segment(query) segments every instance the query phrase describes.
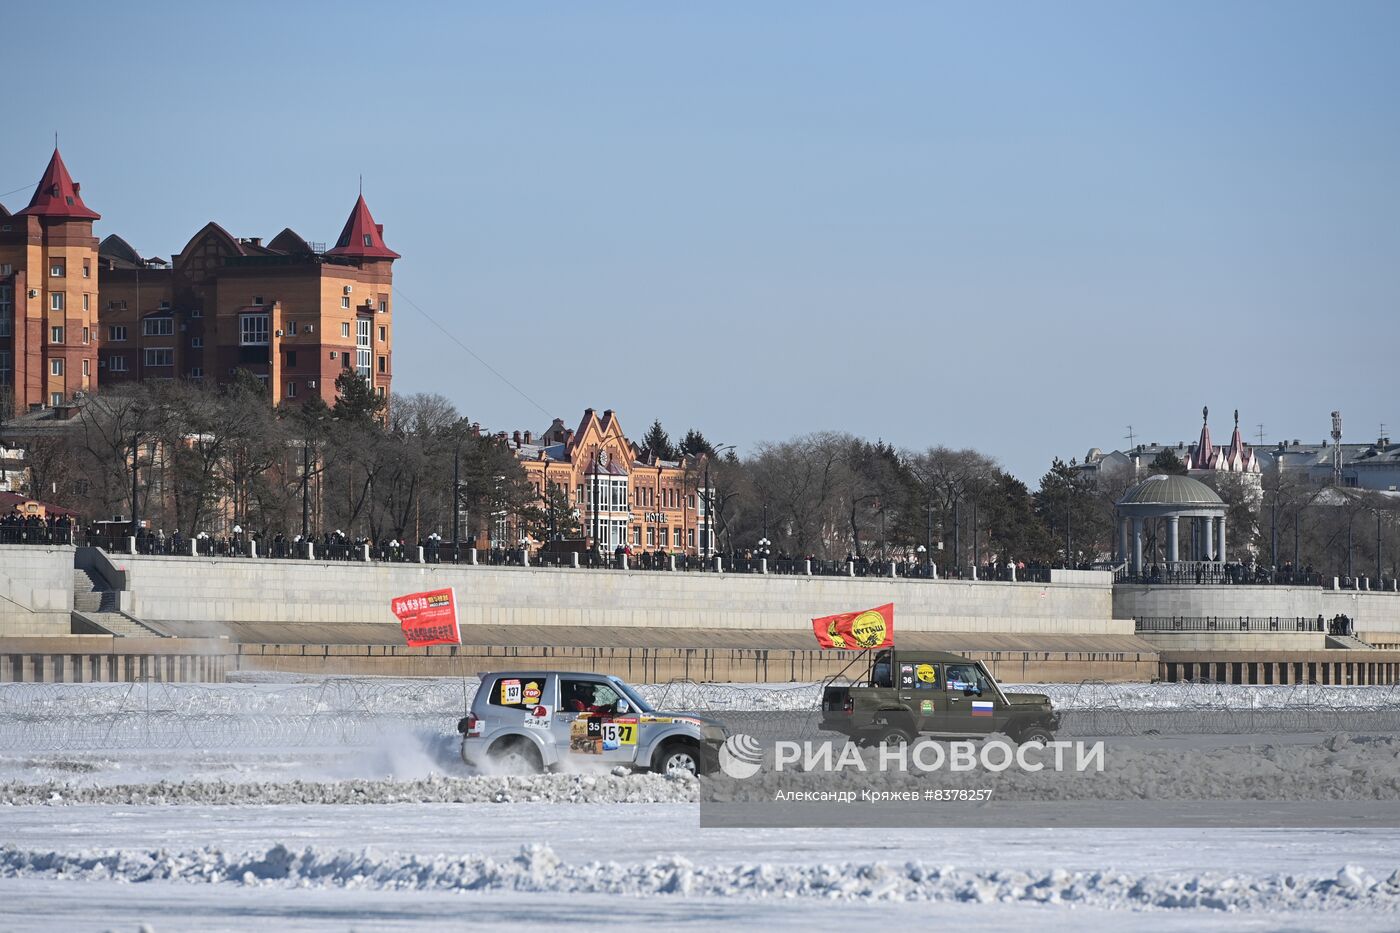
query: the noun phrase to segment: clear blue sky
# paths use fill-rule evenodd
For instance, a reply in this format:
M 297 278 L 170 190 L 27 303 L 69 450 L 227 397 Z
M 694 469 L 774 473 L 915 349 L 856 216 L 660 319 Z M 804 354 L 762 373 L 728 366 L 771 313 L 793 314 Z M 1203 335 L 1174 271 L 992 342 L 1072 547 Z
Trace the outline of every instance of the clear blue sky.
M 440 334 L 400 297 L 396 304 L 395 391 L 439 391 L 490 428 L 543 428 L 555 413 L 572 424 L 585 406 L 616 408 L 635 437 L 658 415 L 675 436 L 691 425 L 742 447 L 811 430 L 844 429 L 907 446 L 977 446 L 1033 485 L 1052 457 L 1123 445 L 1128 423 L 1145 442 L 1190 439 L 1209 403 L 1216 436 L 1228 436 L 1230 409 L 1275 438 L 1322 439 L 1332 407 L 1344 410 L 1350 440 L 1373 438 L 1383 420 L 1400 436 L 1394 357 L 1400 324 L 1400 3 L 1236 2 L 1001 4 L 316 4 L 251 2 L 235 4 L 13 4 L 5 12 L 11 113 L 0 168 L 4 204 L 22 207 L 48 156 L 54 130 L 104 234 L 118 231 L 143 253 L 167 256 L 212 218 L 237 235 L 270 237 L 286 225 L 312 240 L 333 241 L 355 198 L 357 178 L 399 261 L 395 285 L 538 401 L 545 415 Z

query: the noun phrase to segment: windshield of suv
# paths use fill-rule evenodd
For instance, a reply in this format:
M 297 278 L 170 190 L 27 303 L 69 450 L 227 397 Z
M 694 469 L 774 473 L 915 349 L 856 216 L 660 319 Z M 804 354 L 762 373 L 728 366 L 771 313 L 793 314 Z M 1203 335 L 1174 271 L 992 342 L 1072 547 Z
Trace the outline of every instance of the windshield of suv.
M 638 693 L 635 689 L 618 678 L 609 676 L 608 680 L 614 687 L 632 703 L 634 710 L 644 713 L 651 713 L 656 712 Z

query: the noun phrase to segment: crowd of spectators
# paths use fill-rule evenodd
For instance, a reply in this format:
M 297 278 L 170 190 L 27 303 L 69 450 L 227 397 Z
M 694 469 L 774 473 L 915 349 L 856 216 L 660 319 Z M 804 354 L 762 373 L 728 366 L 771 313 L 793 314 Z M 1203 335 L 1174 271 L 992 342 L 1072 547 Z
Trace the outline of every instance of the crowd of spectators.
M 11 544 L 72 544 L 72 521 L 67 514 L 47 515 L 27 514 L 17 508 L 0 518 L 0 543 Z

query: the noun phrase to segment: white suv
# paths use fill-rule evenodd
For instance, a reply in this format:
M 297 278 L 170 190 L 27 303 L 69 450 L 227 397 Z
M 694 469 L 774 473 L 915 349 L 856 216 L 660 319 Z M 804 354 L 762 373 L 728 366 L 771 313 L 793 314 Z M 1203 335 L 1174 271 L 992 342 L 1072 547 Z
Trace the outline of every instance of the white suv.
M 594 673 L 526 671 L 481 673 L 481 684 L 468 715 L 457 724 L 462 736 L 462 759 L 470 766 L 517 772 L 537 772 L 566 764 L 596 763 L 665 772 L 678 769 L 700 774 L 712 772 L 727 732 L 719 722 L 692 714 L 663 712 L 652 709 L 630 685 L 615 677 Z

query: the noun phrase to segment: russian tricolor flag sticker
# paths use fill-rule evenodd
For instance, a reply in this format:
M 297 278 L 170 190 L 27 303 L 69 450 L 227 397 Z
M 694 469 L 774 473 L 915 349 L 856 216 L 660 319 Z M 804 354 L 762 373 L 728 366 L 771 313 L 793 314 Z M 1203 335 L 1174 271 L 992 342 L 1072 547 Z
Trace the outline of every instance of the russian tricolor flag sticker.
M 972 716 L 992 716 L 994 704 L 989 701 L 972 701 Z

